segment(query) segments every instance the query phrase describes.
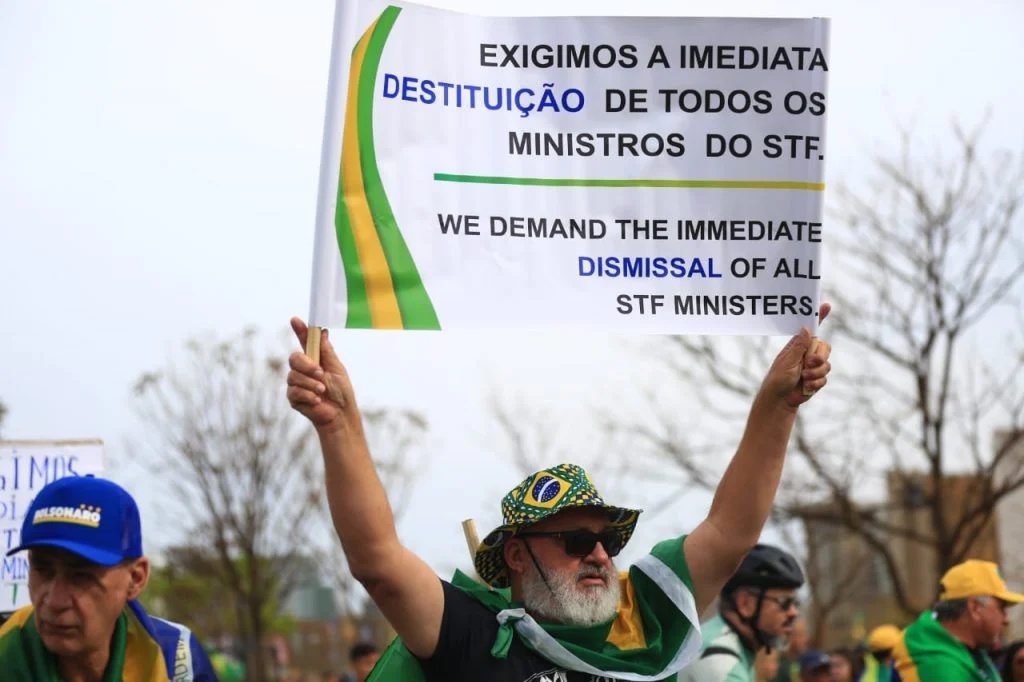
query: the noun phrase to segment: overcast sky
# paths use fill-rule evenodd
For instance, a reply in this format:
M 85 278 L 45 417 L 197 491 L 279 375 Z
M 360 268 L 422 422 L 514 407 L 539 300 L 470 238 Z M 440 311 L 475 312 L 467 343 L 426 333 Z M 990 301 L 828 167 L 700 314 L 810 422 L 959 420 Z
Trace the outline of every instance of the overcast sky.
M 126 435 L 137 428 L 130 407 L 130 386 L 139 373 L 160 367 L 192 335 L 207 332 L 231 334 L 250 324 L 275 332 L 307 310 L 333 2 L 138 2 L 0 1 L 0 390 L 0 399 L 11 409 L 3 434 L 11 439 L 101 437 L 115 462 Z M 427 4 L 514 14 L 624 13 L 742 16 L 826 16 L 832 18 L 827 181 L 856 180 L 865 170 L 867 152 L 894 145 L 899 123 L 941 148 L 953 116 L 971 124 L 991 109 L 990 142 L 1021 148 L 1024 97 L 1017 68 L 1024 63 L 1024 6 L 1017 2 L 788 2 L 528 0 L 508 4 L 454 1 Z M 481 402 L 492 386 L 529 399 L 584 433 L 590 428 L 580 404 L 600 392 L 624 396 L 648 375 L 647 363 L 623 351 L 620 338 L 596 335 L 334 332 L 332 337 L 343 352 L 364 403 L 423 410 L 432 424 L 428 467 L 401 529 L 412 545 L 442 571 L 466 557 L 458 522 L 476 515 L 483 533 L 498 521 L 497 498 L 518 479 L 494 448 Z M 666 533 L 688 530 L 706 510 L 706 498 L 691 494 L 637 533 L 637 545 L 647 546 Z M 123 476 L 148 508 L 160 494 L 160 484 L 126 472 Z M 643 505 L 647 492 L 635 488 L 623 503 Z M 593 454 L 584 450 L 574 459 L 592 465 Z

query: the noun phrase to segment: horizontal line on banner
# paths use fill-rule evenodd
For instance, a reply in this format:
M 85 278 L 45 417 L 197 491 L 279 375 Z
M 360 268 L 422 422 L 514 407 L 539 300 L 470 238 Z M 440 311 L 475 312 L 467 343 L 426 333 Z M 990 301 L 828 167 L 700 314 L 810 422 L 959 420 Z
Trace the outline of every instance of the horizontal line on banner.
M 677 188 L 738 189 L 758 189 L 824 191 L 825 183 L 794 181 L 733 180 L 641 179 L 596 179 L 574 178 L 543 178 L 467 175 L 440 173 L 434 173 L 434 181 L 460 183 L 535 186 L 568 187 L 632 187 Z

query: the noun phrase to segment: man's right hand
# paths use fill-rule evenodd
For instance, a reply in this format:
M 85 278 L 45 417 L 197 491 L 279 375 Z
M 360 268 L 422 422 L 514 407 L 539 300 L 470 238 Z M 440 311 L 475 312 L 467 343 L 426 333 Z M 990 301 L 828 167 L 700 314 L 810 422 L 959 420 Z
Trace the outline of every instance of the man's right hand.
M 301 352 L 294 352 L 289 359 L 287 397 L 292 407 L 311 421 L 317 430 L 324 459 L 324 478 L 331 515 L 353 576 L 362 584 L 411 652 L 420 657 L 429 657 L 437 647 L 444 610 L 444 594 L 441 581 L 432 568 L 400 542 L 387 496 L 375 469 L 367 443 L 350 378 L 323 329 L 321 337 L 319 358 L 312 358 Z M 309 329 L 300 318 L 292 318 L 291 325 L 302 348 L 306 347 Z
M 338 424 L 345 414 L 356 412 L 355 396 L 347 371 L 338 358 L 328 338 L 327 330 L 323 329 L 321 338 L 319 363 L 302 352 L 295 352 L 289 358 L 290 371 L 287 378 L 287 397 L 291 406 L 306 417 L 319 429 L 329 428 Z M 301 346 L 305 348 L 309 329 L 305 322 L 295 316 L 291 321 L 291 326 Z

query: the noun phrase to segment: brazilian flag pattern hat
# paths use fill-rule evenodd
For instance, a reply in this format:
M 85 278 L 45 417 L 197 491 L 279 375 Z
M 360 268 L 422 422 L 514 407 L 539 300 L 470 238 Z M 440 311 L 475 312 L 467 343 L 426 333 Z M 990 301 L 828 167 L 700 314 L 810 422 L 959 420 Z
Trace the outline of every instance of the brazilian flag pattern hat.
M 475 553 L 475 568 L 480 578 L 492 587 L 505 588 L 509 586 L 509 572 L 503 556 L 504 543 L 528 526 L 565 510 L 574 508 L 597 507 L 607 511 L 612 528 L 618 532 L 624 547 L 634 531 L 641 510 L 613 506 L 606 504 L 583 467 L 566 463 L 532 474 L 503 497 L 501 504 L 503 523 L 486 536 Z

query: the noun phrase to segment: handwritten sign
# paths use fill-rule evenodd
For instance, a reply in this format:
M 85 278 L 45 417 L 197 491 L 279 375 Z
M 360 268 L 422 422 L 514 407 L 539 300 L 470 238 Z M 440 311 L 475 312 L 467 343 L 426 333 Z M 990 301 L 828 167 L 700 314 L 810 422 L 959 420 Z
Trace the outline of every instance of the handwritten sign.
M 21 553 L 8 557 L 5 553 L 20 543 L 21 526 L 27 510 L 39 489 L 51 482 L 64 477 L 91 474 L 100 475 L 103 471 L 103 443 L 98 440 L 74 441 L 0 441 L 0 555 L 0 612 L 12 611 L 29 603 L 27 586 L 28 566 L 27 554 Z
M 805 324 L 815 329 L 820 287 L 829 67 L 829 20 L 666 17 L 485 17 L 379 0 L 339 2 L 322 164 L 310 316 L 314 325 L 395 329 L 512 328 L 588 328 L 611 332 L 789 334 Z

